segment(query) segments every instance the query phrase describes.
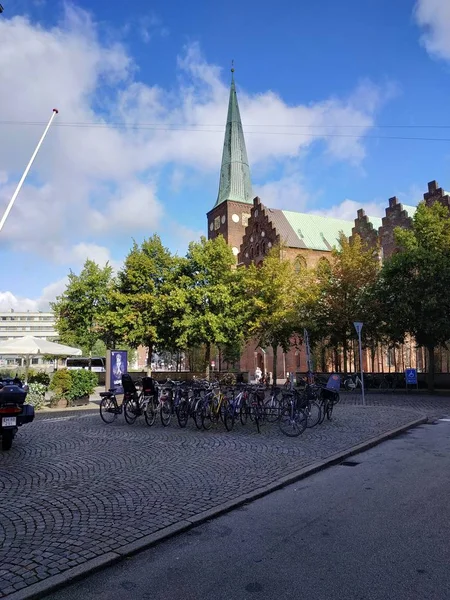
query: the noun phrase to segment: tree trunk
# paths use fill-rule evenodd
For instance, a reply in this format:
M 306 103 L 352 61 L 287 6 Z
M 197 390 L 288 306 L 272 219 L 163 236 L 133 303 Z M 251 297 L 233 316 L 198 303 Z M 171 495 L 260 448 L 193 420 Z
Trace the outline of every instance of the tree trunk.
M 372 344 L 371 349 L 370 347 L 371 359 L 371 370 L 373 374 L 375 371 L 375 360 L 376 350 L 376 346 Z
M 435 364 L 435 357 L 434 350 L 435 352 L 435 347 L 431 345 L 427 347 L 428 355 L 428 390 L 433 393 L 434 389 L 434 384 Z
M 326 349 L 324 345 L 322 344 L 320 348 L 321 358 L 321 369 L 323 373 L 325 373 L 327 369 L 326 356 Z
M 333 349 L 334 361 L 335 372 L 338 373 L 339 373 L 341 369 L 340 368 L 338 352 L 338 348 L 337 347 Z
M 210 371 L 211 351 L 211 344 L 212 343 L 208 342 L 205 345 L 205 365 L 206 379 L 209 380 L 210 378 Z
M 148 342 L 148 351 L 146 368 L 148 377 L 149 376 L 151 376 L 151 366 L 153 350 L 153 344 L 152 342 Z
M 273 345 L 272 344 L 273 356 L 273 384 L 276 385 L 277 379 L 277 348 L 278 348 L 277 344 Z
M 347 374 L 347 358 L 348 348 L 348 344 L 346 336 L 343 337 L 343 342 L 342 346 L 343 350 L 343 365 L 344 373 Z

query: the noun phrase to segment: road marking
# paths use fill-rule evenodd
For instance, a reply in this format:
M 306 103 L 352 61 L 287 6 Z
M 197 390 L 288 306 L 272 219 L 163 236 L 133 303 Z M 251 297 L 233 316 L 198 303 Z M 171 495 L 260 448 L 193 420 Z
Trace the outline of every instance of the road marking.
M 68 420 L 73 419 L 89 418 L 97 415 L 93 415 L 89 414 L 90 415 L 79 415 L 81 416 L 74 415 L 63 417 L 47 418 L 39 419 L 39 421 L 44 422 L 56 422 Z

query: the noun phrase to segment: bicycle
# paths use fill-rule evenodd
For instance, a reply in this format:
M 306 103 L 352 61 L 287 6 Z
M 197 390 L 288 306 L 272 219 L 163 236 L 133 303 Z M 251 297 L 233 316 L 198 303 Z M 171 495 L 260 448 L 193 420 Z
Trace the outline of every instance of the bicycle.
M 102 398 L 99 409 L 101 418 L 106 424 L 110 424 L 115 421 L 118 415 L 121 415 L 124 409 L 125 397 L 123 402 L 119 405 L 117 401 L 117 398 L 115 393 L 117 388 L 111 388 L 105 392 L 100 392 L 100 397 Z
M 282 412 L 279 422 L 279 427 L 283 434 L 289 437 L 297 437 L 306 430 L 308 418 L 305 411 L 306 399 L 304 395 L 297 392 L 292 394 L 289 403 L 289 404 Z
M 346 391 L 353 391 L 357 389 L 358 388 L 362 388 L 362 382 L 358 374 L 355 375 L 349 375 L 345 378 L 343 382 L 343 386 Z

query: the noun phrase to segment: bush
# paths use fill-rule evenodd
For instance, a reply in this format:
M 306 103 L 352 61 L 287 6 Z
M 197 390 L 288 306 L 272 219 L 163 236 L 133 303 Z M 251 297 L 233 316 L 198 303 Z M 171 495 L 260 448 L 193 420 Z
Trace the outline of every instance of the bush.
M 46 386 L 40 383 L 29 383 L 29 390 L 27 395 L 26 402 L 34 406 L 37 411 L 45 405 L 45 398 Z
M 66 369 L 62 369 L 56 371 L 53 376 L 50 383 L 49 388 L 52 391 L 58 396 L 64 397 L 70 389 L 72 384 L 71 372 Z
M 31 383 L 41 384 L 46 387 L 47 389 L 50 383 L 50 377 L 46 372 L 40 371 L 28 376 L 28 381 L 31 385 Z
M 71 385 L 66 397 L 70 402 L 76 399 L 93 393 L 98 383 L 98 378 L 95 372 L 83 369 L 81 370 L 70 371 Z

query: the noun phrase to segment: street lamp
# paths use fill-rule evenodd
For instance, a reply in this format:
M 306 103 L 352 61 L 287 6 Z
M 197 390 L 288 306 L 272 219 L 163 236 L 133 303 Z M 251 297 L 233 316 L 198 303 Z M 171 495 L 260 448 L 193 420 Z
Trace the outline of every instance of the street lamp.
M 362 394 L 363 406 L 365 406 L 365 395 L 364 384 L 363 371 L 362 352 L 361 331 L 363 326 L 363 322 L 354 322 L 354 326 L 358 335 L 359 347 L 360 370 L 361 378 L 361 386 Z

